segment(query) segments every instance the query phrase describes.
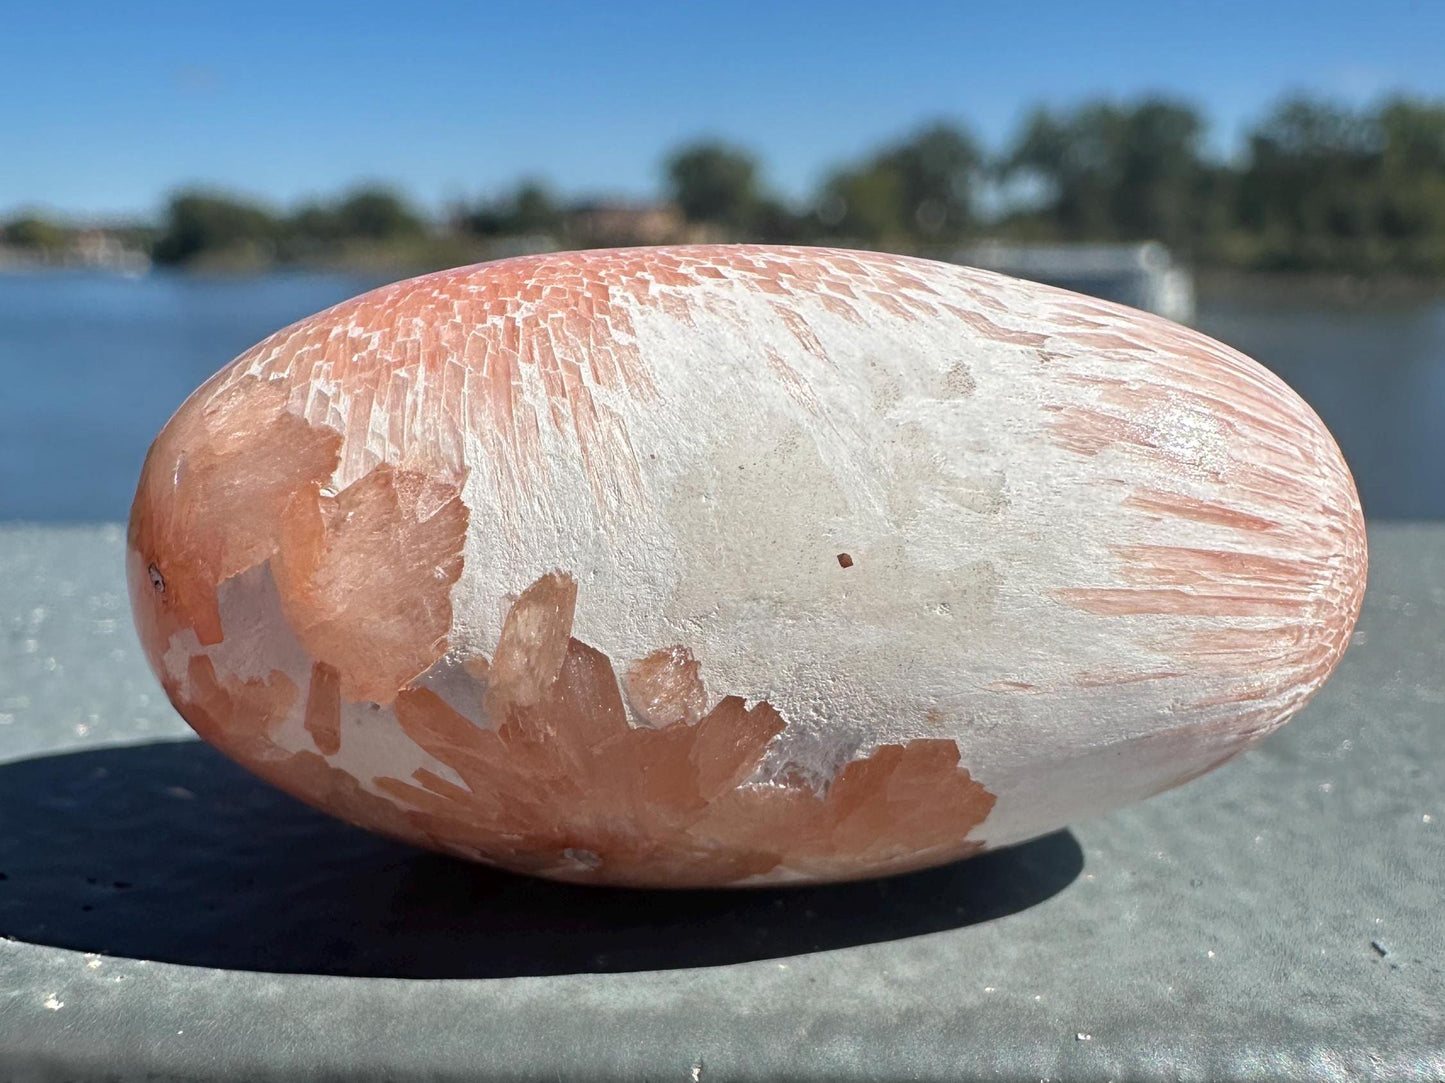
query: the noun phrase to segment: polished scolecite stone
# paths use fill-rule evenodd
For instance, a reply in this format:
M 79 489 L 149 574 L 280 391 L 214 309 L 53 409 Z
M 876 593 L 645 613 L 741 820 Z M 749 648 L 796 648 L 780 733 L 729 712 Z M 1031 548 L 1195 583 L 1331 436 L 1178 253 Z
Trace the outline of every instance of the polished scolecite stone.
M 131 519 L 128 569 L 140 638 L 171 699 L 197 732 L 265 779 L 351 822 L 418 844 L 547 876 L 587 882 L 684 886 L 832 880 L 917 868 L 1010 843 L 1182 783 L 1234 757 L 1298 711 L 1338 663 L 1359 609 L 1367 560 L 1358 497 L 1335 443 L 1307 405 L 1259 365 L 1205 336 L 1130 309 L 974 270 L 878 254 L 743 245 L 541 255 L 441 273 L 382 288 L 276 333 L 222 370 L 183 405 L 147 456 Z

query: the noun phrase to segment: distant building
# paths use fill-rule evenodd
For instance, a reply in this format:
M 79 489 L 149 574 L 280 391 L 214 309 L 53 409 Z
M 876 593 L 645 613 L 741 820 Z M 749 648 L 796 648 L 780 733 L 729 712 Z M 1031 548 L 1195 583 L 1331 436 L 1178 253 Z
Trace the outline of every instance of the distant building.
M 1060 287 L 1142 309 L 1181 323 L 1190 323 L 1195 315 L 1194 279 L 1188 269 L 1175 263 L 1169 250 L 1158 242 L 1127 244 L 1017 244 L 987 241 L 954 253 L 954 262 Z
M 27 271 L 62 268 L 83 268 L 134 276 L 143 274 L 150 268 L 150 260 L 145 252 L 131 244 L 117 231 L 104 228 L 81 228 L 57 227 L 57 240 L 45 245 L 0 245 L 0 270 Z
M 76 232 L 66 254 L 67 264 L 109 271 L 129 275 L 144 274 L 150 268 L 150 260 L 143 252 L 126 246 L 118 236 L 104 229 L 87 229 Z
M 599 201 L 576 205 L 568 214 L 567 229 L 569 243 L 578 248 L 610 247 L 677 243 L 688 239 L 688 226 L 681 212 L 670 204 L 634 203 L 619 201 Z

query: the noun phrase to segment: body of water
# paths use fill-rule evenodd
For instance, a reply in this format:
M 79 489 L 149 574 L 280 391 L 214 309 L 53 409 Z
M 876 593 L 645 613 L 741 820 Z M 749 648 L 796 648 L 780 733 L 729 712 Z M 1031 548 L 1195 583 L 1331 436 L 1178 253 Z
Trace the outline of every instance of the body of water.
M 100 274 L 57 272 L 0 276 L 0 490 L 0 519 L 67 521 L 123 520 L 127 517 L 144 455 L 155 435 L 192 390 L 236 355 L 280 327 L 379 284 L 376 280 L 333 274 L 279 274 L 243 277 L 155 274 L 134 278 Z
M 1266 294 L 1256 299 L 1201 302 L 1195 324 L 1202 331 L 1238 349 L 1275 371 L 1313 407 L 1335 436 L 1354 475 L 1367 518 L 1445 519 L 1445 330 L 1445 299 L 1343 304 L 1326 300 L 1310 302 L 1273 299 Z
M 0 519 L 73 521 L 125 519 L 145 450 L 175 408 L 210 374 L 265 335 L 300 318 L 379 284 L 378 280 L 339 274 L 279 274 L 239 278 L 157 274 L 135 279 L 76 273 L 0 276 Z M 1201 302 L 1197 324 L 1202 330 L 1239 348 L 1273 369 L 1309 401 L 1335 434 L 1355 474 L 1368 516 L 1395 518 L 1445 518 L 1445 300 L 1350 305 L 1261 298 Z

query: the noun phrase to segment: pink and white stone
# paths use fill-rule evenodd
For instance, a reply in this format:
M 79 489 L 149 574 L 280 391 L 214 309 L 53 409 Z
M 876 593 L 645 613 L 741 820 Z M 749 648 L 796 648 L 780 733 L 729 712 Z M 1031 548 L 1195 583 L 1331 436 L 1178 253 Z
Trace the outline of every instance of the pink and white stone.
M 510 868 L 585 882 L 680 885 L 843 879 L 914 868 L 1011 843 L 1175 786 L 1223 763 L 1290 718 L 1324 682 L 1345 648 L 1364 592 L 1364 525 L 1350 474 L 1324 425 L 1290 389 L 1253 361 L 1200 334 L 1130 309 L 976 270 L 880 254 L 780 247 L 702 246 L 541 255 L 444 272 L 385 287 L 282 330 L 244 354 L 195 393 L 157 439 L 144 468 L 130 524 L 129 570 L 136 620 L 150 659 L 173 702 L 203 737 L 296 796 L 370 829 Z

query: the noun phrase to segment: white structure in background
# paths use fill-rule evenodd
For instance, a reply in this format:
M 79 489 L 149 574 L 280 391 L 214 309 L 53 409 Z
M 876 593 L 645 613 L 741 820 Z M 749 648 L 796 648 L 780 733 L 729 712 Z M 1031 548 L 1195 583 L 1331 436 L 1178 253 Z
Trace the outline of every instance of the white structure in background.
M 71 266 L 77 266 L 115 273 L 130 277 L 139 277 L 149 271 L 151 264 L 149 257 L 139 249 L 128 247 L 117 237 L 103 230 L 86 230 L 76 236 L 67 254 L 66 263 Z
M 1188 269 L 1175 263 L 1168 249 L 1158 241 L 1133 244 L 1019 244 L 987 242 L 954 253 L 954 262 L 1065 288 L 1138 308 L 1181 323 L 1191 323 L 1195 315 L 1194 279 Z
M 103 229 L 90 229 L 77 232 L 63 249 L 51 250 L 13 247 L 0 243 L 0 272 L 28 272 L 51 269 L 85 269 L 118 274 L 131 278 L 143 276 L 151 269 L 151 261 L 146 253 L 138 248 L 128 247 L 122 239 Z

